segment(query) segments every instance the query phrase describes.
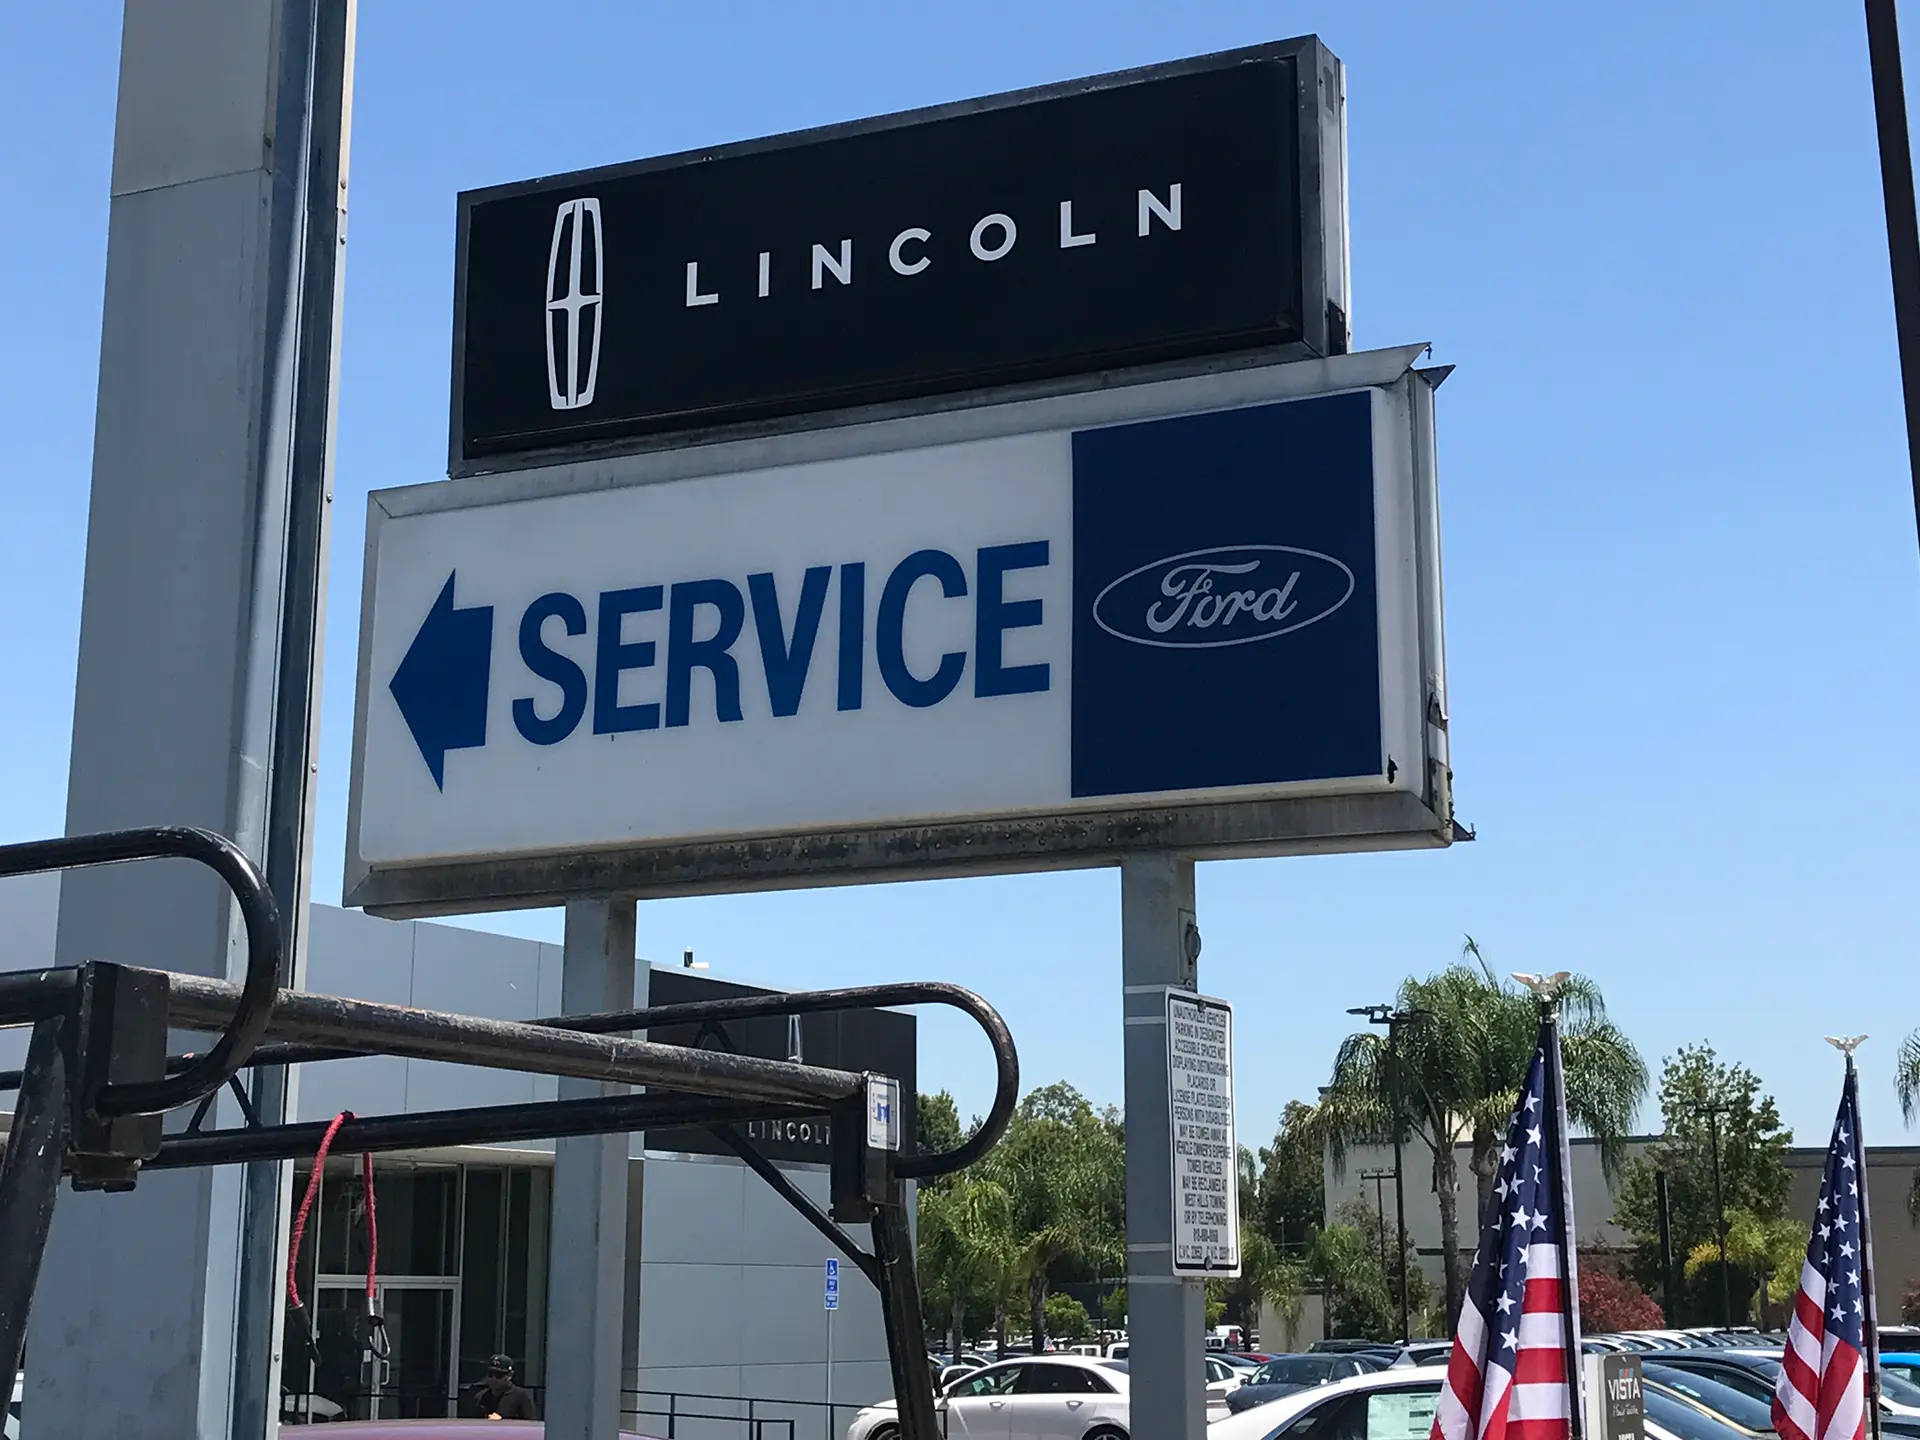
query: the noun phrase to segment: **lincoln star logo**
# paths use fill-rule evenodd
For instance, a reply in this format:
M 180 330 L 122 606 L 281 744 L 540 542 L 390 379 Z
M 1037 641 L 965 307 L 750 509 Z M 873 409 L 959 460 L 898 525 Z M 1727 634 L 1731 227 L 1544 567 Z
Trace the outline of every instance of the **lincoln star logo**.
M 1107 633 L 1127 642 L 1157 648 L 1214 648 L 1255 643 L 1303 629 L 1337 612 L 1353 594 L 1356 579 L 1347 564 L 1317 551 L 1279 545 L 1241 545 L 1191 551 L 1157 560 L 1128 572 L 1108 584 L 1093 601 L 1093 619 Z
M 561 202 L 555 215 L 546 287 L 546 355 L 551 407 L 557 410 L 579 409 L 593 403 L 600 351 L 603 260 L 601 212 L 598 198 L 582 198 Z

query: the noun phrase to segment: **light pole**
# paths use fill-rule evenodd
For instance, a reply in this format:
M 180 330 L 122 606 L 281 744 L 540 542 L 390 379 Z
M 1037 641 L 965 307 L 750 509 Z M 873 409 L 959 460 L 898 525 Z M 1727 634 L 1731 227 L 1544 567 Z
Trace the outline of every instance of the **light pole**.
M 1401 1010 L 1389 1004 L 1350 1007 L 1347 1013 L 1365 1017 L 1367 1024 L 1386 1027 L 1389 1105 L 1394 1157 L 1393 1171 L 1396 1190 L 1396 1206 L 1398 1293 L 1401 1340 L 1410 1340 L 1408 1268 L 1406 1255 L 1407 1239 L 1404 1199 L 1403 1133 L 1404 1119 L 1400 1080 L 1398 1036 L 1405 1023 L 1424 1017 L 1425 1011 Z M 1451 1257 L 1443 1257 L 1443 1263 L 1451 1264 Z
M 1709 1102 L 1691 1107 L 1695 1114 L 1705 1116 L 1709 1122 L 1711 1163 L 1719 1247 L 1723 1326 L 1730 1328 L 1732 1323 L 1727 1247 L 1727 1226 L 1722 1183 L 1718 1119 L 1732 1108 L 1724 1102 Z
M 1916 217 L 1915 192 L 1895 0 L 1865 0 L 1866 27 L 1888 240 L 1898 351 L 1900 361 L 1916 521 L 1920 525 L 1920 221 Z
M 1665 1171 L 1656 1171 L 1654 1175 L 1662 1281 L 1662 1298 L 1665 1309 L 1665 1321 L 1670 1326 L 1676 1324 L 1676 1300 L 1674 1292 L 1670 1213 L 1670 1198 L 1668 1177 Z
M 1387 1253 L 1387 1227 L 1384 1213 L 1383 1182 L 1396 1176 L 1392 1170 L 1373 1170 L 1362 1172 L 1360 1177 L 1363 1183 L 1372 1180 L 1376 1193 L 1376 1211 L 1379 1222 L 1379 1251 L 1383 1283 L 1389 1283 L 1389 1273 Z

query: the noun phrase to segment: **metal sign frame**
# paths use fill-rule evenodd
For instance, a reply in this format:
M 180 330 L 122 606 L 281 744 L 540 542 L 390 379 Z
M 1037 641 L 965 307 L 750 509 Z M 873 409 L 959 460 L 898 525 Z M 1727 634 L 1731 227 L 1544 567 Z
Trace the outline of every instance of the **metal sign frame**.
M 1143 851 L 1173 851 L 1203 859 L 1447 846 L 1456 838 L 1447 747 L 1433 394 L 1450 369 L 1415 370 L 1424 344 L 1276 365 L 1264 356 L 1237 356 L 1163 366 L 1122 386 L 1083 376 L 1073 392 L 957 410 L 929 403 L 903 408 L 893 420 L 673 449 L 375 493 L 369 499 L 343 903 L 386 916 L 418 916 L 546 906 L 583 893 L 654 897 L 1100 866 Z M 824 829 L 809 833 L 685 839 L 493 858 L 374 867 L 362 860 L 359 839 L 368 706 L 385 701 L 387 688 L 371 674 L 371 639 L 381 526 L 392 518 L 1033 432 L 1093 427 L 1367 388 L 1385 389 L 1402 408 L 1410 431 L 1409 511 L 1391 520 L 1411 530 L 1412 571 L 1382 578 L 1410 590 L 1407 623 L 1382 623 L 1383 682 L 1387 704 L 1405 717 L 1408 753 L 1395 752 L 1403 782 L 1364 794 L 1306 785 L 1282 798 L 1178 798 L 1002 817 Z M 1408 675 L 1417 675 L 1420 694 L 1405 693 Z
M 704 1125 L 877 1287 L 904 1436 L 932 1440 L 937 1434 L 904 1182 L 952 1172 L 980 1159 L 1005 1130 L 1018 1096 L 1018 1057 L 1002 1017 L 970 990 L 934 982 L 737 998 L 518 1022 L 446 1013 L 275 988 L 284 951 L 283 920 L 259 868 L 224 836 L 186 827 L 162 827 L 0 846 L 0 876 L 180 857 L 207 865 L 228 885 L 249 941 L 244 984 L 110 963 L 0 974 L 0 1026 L 32 1025 L 27 1064 L 0 1082 L 20 1092 L 12 1135 L 0 1159 L 0 1368 L 16 1370 L 62 1179 L 83 1190 L 126 1191 L 153 1170 L 303 1158 L 332 1134 L 335 1153 L 364 1153 L 638 1131 L 657 1125 Z M 986 1031 L 996 1062 L 996 1093 L 986 1119 L 957 1150 L 932 1155 L 908 1152 L 891 1126 L 876 1147 L 867 1123 L 886 1077 L 627 1038 L 652 1027 L 921 1003 L 944 1004 L 964 1011 Z M 238 1073 L 362 1055 L 397 1055 L 647 1087 L 641 1093 L 291 1124 L 260 1124 Z M 824 1111 L 835 1118 L 830 1210 L 824 1212 L 739 1131 L 744 1122 Z M 237 1095 L 246 1124 L 213 1132 L 201 1129 L 223 1087 Z M 219 1036 L 203 1054 L 168 1056 L 168 1036 L 175 1027 Z M 163 1134 L 163 1114 L 197 1104 L 185 1130 Z M 860 1250 L 841 1226 L 868 1223 L 873 1249 Z

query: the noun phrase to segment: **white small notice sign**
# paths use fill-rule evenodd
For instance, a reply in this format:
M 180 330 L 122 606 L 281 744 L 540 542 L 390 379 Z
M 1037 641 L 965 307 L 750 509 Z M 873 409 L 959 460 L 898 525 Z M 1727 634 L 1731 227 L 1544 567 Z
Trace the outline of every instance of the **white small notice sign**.
M 1166 1022 L 1172 1150 L 1173 1270 L 1177 1275 L 1238 1276 L 1241 1264 L 1238 1231 L 1237 1152 L 1233 1097 L 1232 1010 L 1227 1003 L 1184 992 L 1168 991 Z

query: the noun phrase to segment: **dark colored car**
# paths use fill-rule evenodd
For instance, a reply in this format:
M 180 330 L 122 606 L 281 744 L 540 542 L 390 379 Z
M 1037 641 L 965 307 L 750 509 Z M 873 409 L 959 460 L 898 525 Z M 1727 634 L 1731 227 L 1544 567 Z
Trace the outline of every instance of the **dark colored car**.
M 1711 1411 L 1717 1417 L 1743 1430 L 1759 1435 L 1772 1431 L 1770 1400 L 1757 1398 L 1748 1387 L 1731 1385 L 1718 1378 L 1694 1370 L 1671 1366 L 1650 1358 L 1643 1362 L 1643 1378 L 1648 1388 L 1658 1387 Z
M 1393 1354 L 1398 1352 L 1401 1347 L 1394 1343 L 1362 1339 L 1332 1338 L 1313 1342 L 1308 1348 L 1308 1353 L 1355 1353 L 1378 1352 Z
M 1387 1351 L 1320 1352 L 1279 1356 L 1262 1364 L 1243 1385 L 1227 1394 L 1226 1403 L 1230 1413 L 1238 1413 L 1290 1394 L 1357 1375 L 1386 1368 L 1392 1357 Z
M 1680 1440 L 1751 1440 L 1750 1432 L 1720 1417 L 1709 1409 L 1653 1384 L 1643 1386 L 1643 1401 L 1647 1420 Z
M 1781 1360 L 1778 1354 L 1748 1350 L 1679 1350 L 1653 1352 L 1642 1357 L 1644 1366 L 1658 1365 L 1712 1379 L 1768 1406 L 1770 1427 L 1770 1404 L 1781 1369 Z M 1920 1418 L 1883 1411 L 1881 1421 L 1883 1434 L 1907 1440 L 1920 1440 Z M 1883 1397 L 1899 1404 L 1920 1403 L 1920 1390 L 1897 1378 L 1882 1375 Z

